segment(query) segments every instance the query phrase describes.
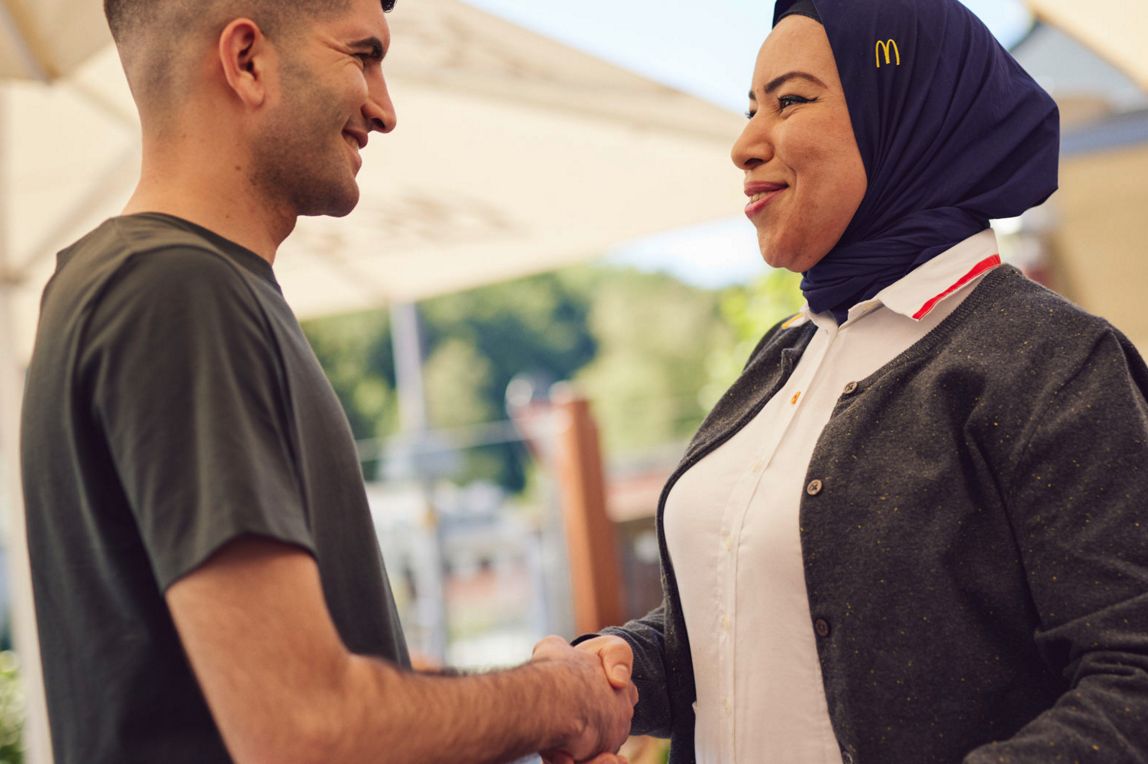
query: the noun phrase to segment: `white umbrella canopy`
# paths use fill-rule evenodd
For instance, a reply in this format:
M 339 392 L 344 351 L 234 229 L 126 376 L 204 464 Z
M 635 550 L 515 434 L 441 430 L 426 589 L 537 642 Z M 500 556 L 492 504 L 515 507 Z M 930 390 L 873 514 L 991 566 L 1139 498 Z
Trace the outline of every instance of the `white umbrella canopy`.
M 110 41 L 99 0 L 0 0 L 0 79 L 16 78 L 49 81 L 65 75 Z
M 1148 36 L 1148 4 L 1142 0 L 1095 0 L 1085 3 L 1079 0 L 1027 0 L 1028 6 L 1036 18 L 1060 29 L 1079 40 L 1132 78 L 1148 92 L 1148 48 L 1144 45 Z

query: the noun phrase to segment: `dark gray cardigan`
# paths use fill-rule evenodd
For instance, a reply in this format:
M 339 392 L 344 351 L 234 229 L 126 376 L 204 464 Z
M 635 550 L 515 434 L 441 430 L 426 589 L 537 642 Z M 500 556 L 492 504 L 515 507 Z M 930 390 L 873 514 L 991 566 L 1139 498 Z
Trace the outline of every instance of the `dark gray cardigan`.
M 1148 762 L 1148 369 L 1128 340 L 1104 321 L 1081 311 L 1007 266 L 990 273 L 959 308 L 926 337 L 840 398 L 812 456 L 799 513 L 805 575 L 829 712 L 846 764 L 921 764 L 925 762 Z M 784 384 L 816 329 L 808 324 L 769 332 L 754 351 L 744 372 L 703 423 L 662 493 L 657 513 L 664 603 L 644 618 L 607 631 L 626 638 L 635 651 L 635 679 L 641 694 L 633 732 L 672 737 L 672 764 L 694 762 L 694 684 L 689 642 L 661 522 L 667 494 L 680 475 L 742 428 Z

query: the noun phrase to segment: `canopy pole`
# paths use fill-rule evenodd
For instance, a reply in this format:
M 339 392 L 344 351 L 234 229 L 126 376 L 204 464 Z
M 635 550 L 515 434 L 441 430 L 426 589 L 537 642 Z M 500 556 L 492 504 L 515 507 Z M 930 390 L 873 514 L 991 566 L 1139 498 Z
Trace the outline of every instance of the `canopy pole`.
M 24 375 L 17 347 L 18 337 L 15 292 L 19 280 L 17 274 L 9 270 L 9 250 L 8 201 L 13 194 L 2 194 L 0 198 L 0 504 L 6 525 L 3 541 L 7 554 L 8 577 L 13 643 L 20 660 L 20 672 L 25 702 L 24 745 L 28 764 L 51 764 L 52 756 L 33 598 L 20 470 L 19 445 L 19 424 Z M 0 89 L 0 188 L 7 186 L 9 181 L 6 164 L 7 152 L 6 92 Z
M 449 623 L 449 612 L 446 600 L 446 570 L 445 547 L 441 517 L 434 499 L 434 476 L 428 473 L 423 462 L 428 439 L 429 420 L 424 377 L 423 335 L 417 303 L 396 301 L 390 304 L 391 330 L 400 418 L 405 478 L 416 480 L 424 507 L 424 524 L 428 528 L 433 560 L 428 566 L 428 580 L 422 581 L 418 609 L 424 640 L 420 646 L 428 655 L 423 655 L 444 666 L 447 662 Z

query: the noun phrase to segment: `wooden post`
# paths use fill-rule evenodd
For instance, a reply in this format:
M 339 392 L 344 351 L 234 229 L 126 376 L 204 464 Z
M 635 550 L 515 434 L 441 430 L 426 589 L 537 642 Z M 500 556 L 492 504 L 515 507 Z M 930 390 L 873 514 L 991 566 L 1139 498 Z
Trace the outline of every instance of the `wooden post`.
M 606 626 L 621 624 L 623 615 L 621 582 L 615 528 L 606 511 L 604 474 L 597 429 L 587 400 L 574 395 L 562 395 L 552 401 L 558 426 L 556 460 L 568 549 L 576 632 L 580 634 L 596 631 Z

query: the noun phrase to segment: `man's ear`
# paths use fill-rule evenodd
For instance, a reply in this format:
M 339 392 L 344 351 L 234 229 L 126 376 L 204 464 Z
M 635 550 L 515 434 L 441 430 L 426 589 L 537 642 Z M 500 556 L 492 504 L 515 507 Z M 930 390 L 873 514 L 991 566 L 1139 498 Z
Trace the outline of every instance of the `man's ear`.
M 238 18 L 229 23 L 220 34 L 218 54 L 226 81 L 238 98 L 248 106 L 257 107 L 262 106 L 268 96 L 268 78 L 273 51 L 269 41 L 255 22 L 245 18 Z

